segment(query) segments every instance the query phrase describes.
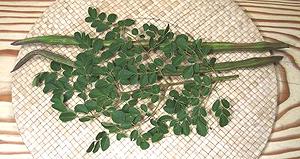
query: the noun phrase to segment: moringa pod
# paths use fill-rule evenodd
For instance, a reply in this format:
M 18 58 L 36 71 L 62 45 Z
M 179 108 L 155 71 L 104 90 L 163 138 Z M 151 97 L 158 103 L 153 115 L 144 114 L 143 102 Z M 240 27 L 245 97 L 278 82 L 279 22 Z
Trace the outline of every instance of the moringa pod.
M 73 67 L 75 67 L 75 65 L 73 61 L 67 57 L 66 57 L 62 55 L 58 54 L 45 50 L 34 50 L 27 54 L 19 60 L 11 72 L 13 72 L 18 69 L 22 66 L 28 61 L 35 56 L 38 55 L 42 56 L 46 58 L 54 61 L 60 63 Z
M 27 38 L 15 41 L 12 43 L 10 44 L 15 46 L 19 45 L 22 45 L 36 43 L 40 43 L 52 45 L 77 45 L 79 44 L 73 37 L 69 36 L 51 35 L 45 35 L 47 36 L 42 36 Z
M 212 69 L 208 67 L 203 65 L 204 64 L 199 64 L 200 66 L 199 72 L 194 72 L 197 73 L 204 73 L 217 71 L 218 72 L 234 70 L 236 69 L 253 68 L 261 67 L 267 65 L 275 63 L 278 63 L 281 59 L 282 61 L 283 56 L 269 56 L 267 57 L 259 57 L 249 58 L 244 60 L 240 60 L 227 62 L 216 63 Z M 163 75 L 168 76 L 177 76 L 181 74 L 181 72 L 188 66 L 181 66 L 175 71 L 177 72 L 170 72 L 165 69 L 163 71 Z
M 244 50 L 245 51 L 258 51 L 273 50 L 278 49 L 285 48 L 289 47 L 289 45 L 282 42 L 264 42 L 246 43 L 242 43 L 222 42 L 203 42 L 202 45 L 211 48 L 213 53 L 217 52 L 230 51 Z M 11 43 L 11 45 L 22 45 L 36 43 L 41 43 L 51 45 L 73 45 L 78 46 L 79 44 L 75 39 L 75 38 L 71 36 L 51 35 L 45 35 L 47 36 L 42 36 L 27 38 L 15 41 L 16 42 Z M 141 41 L 134 41 L 133 43 L 139 45 L 137 44 L 144 46 L 144 47 L 148 47 L 149 41 L 145 40 Z M 107 47 L 114 42 L 112 40 L 104 40 L 103 43 L 105 47 Z M 160 46 L 163 47 L 163 45 Z
M 267 65 L 274 63 L 277 63 L 284 57 L 280 56 L 270 56 L 268 57 L 258 57 L 235 61 L 227 62 L 216 63 L 214 66 L 214 71 L 226 71 L 245 68 L 254 68 Z M 60 63 L 73 67 L 75 67 L 74 61 L 73 61 L 67 57 L 49 51 L 43 50 L 34 50 L 27 54 L 22 58 L 17 63 L 11 72 L 12 72 L 18 69 L 22 66 L 28 61 L 35 56 L 38 55 L 42 56 L 46 58 L 54 61 Z M 162 71 L 163 75 L 168 76 L 175 76 L 180 75 L 182 71 L 186 66 L 180 66 L 177 71 L 178 72 L 172 73 L 171 73 L 165 70 Z M 204 73 L 213 71 L 211 69 L 199 63 L 200 67 L 200 72 L 198 73 Z

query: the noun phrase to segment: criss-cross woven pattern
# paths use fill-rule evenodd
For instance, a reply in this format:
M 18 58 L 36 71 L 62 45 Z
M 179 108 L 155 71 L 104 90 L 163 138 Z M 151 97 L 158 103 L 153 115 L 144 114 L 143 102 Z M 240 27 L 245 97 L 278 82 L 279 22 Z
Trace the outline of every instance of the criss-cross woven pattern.
M 274 66 L 267 66 L 262 68 L 233 71 L 224 74 L 237 74 L 241 76 L 236 80 L 219 83 L 216 88 L 220 96 L 228 99 L 232 105 L 230 123 L 224 129 L 217 125 L 217 119 L 210 113 L 208 119 L 210 129 L 207 137 L 202 137 L 193 131 L 188 137 L 176 136 L 172 134 L 158 143 L 152 144 L 148 150 L 142 150 L 133 142 L 128 140 L 116 141 L 115 137 L 111 138 L 111 145 L 108 150 L 94 154 L 85 154 L 87 148 L 98 132 L 103 130 L 98 122 L 81 123 L 77 120 L 67 123 L 63 123 L 58 120 L 59 113 L 53 109 L 50 102 L 51 95 L 43 93 L 41 88 L 32 87 L 31 82 L 35 74 L 42 71 L 49 70 L 49 60 L 39 57 L 35 57 L 13 75 L 13 104 L 15 108 L 15 117 L 24 142 L 35 158 L 62 158 L 66 159 L 99 158 L 115 159 L 124 158 L 202 158 L 258 158 L 268 139 L 275 118 L 277 94 L 276 79 Z M 197 38 L 201 38 L 206 41 L 251 42 L 262 41 L 262 37 L 252 22 L 235 3 L 230 0 L 192 0 L 188 1 L 172 0 L 117 0 L 113 1 L 105 0 L 60 0 L 50 7 L 32 29 L 28 37 L 57 34 L 62 35 L 71 35 L 76 31 L 84 31 L 96 35 L 89 25 L 85 23 L 84 19 L 87 15 L 87 7 L 93 6 L 104 12 L 115 13 L 121 18 L 129 17 L 137 20 L 137 27 L 146 22 L 150 22 L 164 28 L 169 22 L 172 30 L 182 33 L 188 33 Z M 18 57 L 19 59 L 32 50 L 41 48 L 65 55 L 73 59 L 81 51 L 78 47 L 67 46 L 50 46 L 37 44 L 22 47 Z M 254 52 L 236 52 L 232 53 L 224 53 L 216 55 L 218 61 L 230 61 L 254 57 L 271 55 L 267 52 L 262 53 Z M 217 94 L 212 94 L 207 106 L 209 110 Z M 80 101 L 74 97 L 69 105 L 74 105 Z

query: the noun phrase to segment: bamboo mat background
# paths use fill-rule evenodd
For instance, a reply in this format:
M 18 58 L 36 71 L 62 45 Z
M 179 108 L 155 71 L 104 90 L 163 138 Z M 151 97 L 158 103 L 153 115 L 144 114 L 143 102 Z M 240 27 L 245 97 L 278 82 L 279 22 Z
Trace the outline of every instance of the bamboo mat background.
M 273 132 L 265 149 L 261 157 L 264 159 L 270 158 L 274 159 L 281 158 L 300 158 L 300 88 L 300 69 L 299 65 L 300 55 L 300 1 L 294 0 L 237 0 L 236 2 L 240 5 L 251 18 L 259 29 L 261 33 L 267 41 L 282 41 L 293 46 L 285 50 L 273 52 L 276 55 L 282 55 L 285 57 L 278 68 L 280 72 L 278 76 L 279 81 L 280 91 L 278 98 L 280 104 L 276 122 L 273 129 Z M 24 38 L 34 23 L 41 15 L 46 8 L 54 2 L 47 0 L 0 0 L 0 159 L 17 159 L 32 158 L 23 142 L 16 126 L 11 103 L 11 76 L 9 73 L 15 63 L 16 57 L 20 48 L 11 46 L 10 43 L 15 40 Z

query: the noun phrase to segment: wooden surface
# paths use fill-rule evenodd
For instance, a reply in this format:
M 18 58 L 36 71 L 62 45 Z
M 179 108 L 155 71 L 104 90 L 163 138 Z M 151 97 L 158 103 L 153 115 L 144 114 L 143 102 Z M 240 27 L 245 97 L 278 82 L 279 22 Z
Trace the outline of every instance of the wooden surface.
M 261 156 L 262 159 L 300 158 L 300 78 L 300 0 L 236 0 L 237 4 L 242 7 L 245 12 L 253 21 L 259 29 L 266 41 L 282 41 L 291 45 L 290 48 L 279 51 L 273 52 L 274 55 L 280 55 L 284 56 L 284 60 L 278 66 L 278 81 L 279 89 L 277 118 L 271 135 L 267 145 Z M 55 1 L 50 0 L 0 0 L 0 159 L 19 159 L 32 158 L 29 152 L 23 142 L 20 136 L 15 122 L 11 100 L 11 78 L 10 71 L 15 63 L 20 47 L 16 47 L 10 46 L 10 43 L 15 40 L 24 38 L 34 23 L 41 15 L 45 9 Z

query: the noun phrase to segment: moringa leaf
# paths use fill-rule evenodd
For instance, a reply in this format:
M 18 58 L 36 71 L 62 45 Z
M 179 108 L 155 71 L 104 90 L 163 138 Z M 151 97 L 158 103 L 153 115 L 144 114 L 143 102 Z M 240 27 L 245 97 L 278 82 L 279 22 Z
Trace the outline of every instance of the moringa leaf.
M 85 106 L 87 105 L 81 104 L 77 104 L 74 109 L 75 112 L 88 113 L 89 111 L 87 107 Z
M 208 132 L 208 128 L 204 123 L 199 120 L 197 124 L 197 125 L 196 129 L 198 134 L 202 136 L 206 136 Z
M 173 100 L 169 99 L 166 101 L 166 105 L 163 109 L 168 113 L 171 114 L 175 113 L 175 107 L 176 109 L 175 104 L 177 103 Z
M 147 112 L 148 111 L 148 107 L 144 104 L 143 105 L 142 103 L 141 108 L 144 112 Z
M 131 141 L 135 141 L 138 137 L 138 135 L 139 135 L 137 130 L 133 130 L 130 135 L 130 139 Z
M 148 76 L 148 80 L 149 84 L 154 84 L 157 80 L 157 74 L 156 73 L 152 73 Z
M 176 56 L 171 59 L 172 61 L 172 65 L 177 66 L 181 64 L 185 59 L 185 56 L 183 55 L 180 55 Z
M 96 28 L 96 31 L 99 32 L 103 32 L 107 30 L 108 28 L 109 30 L 109 26 L 107 24 L 103 23 L 99 23 Z
M 220 115 L 219 123 L 221 127 L 222 127 L 226 126 L 229 122 L 228 118 L 226 118 L 228 117 L 223 114 Z
M 79 118 L 79 121 L 82 122 L 86 122 L 91 120 L 93 118 L 89 117 L 83 117 Z
M 157 58 L 155 59 L 154 60 L 154 64 L 156 64 L 158 66 L 163 66 L 164 63 L 162 59 L 158 58 Z
M 106 135 L 102 137 L 101 142 L 101 149 L 104 151 L 108 149 L 110 145 L 110 141 L 108 136 Z
M 178 35 L 177 34 L 175 42 L 178 48 L 183 49 L 181 50 L 186 50 L 188 47 L 188 37 L 186 35 L 182 34 Z
M 188 66 L 183 70 L 182 75 L 184 79 L 188 79 L 192 77 L 194 73 L 194 71 L 193 66 Z
M 88 13 L 90 17 L 94 19 L 95 18 L 97 17 L 97 13 L 98 14 L 96 9 L 91 7 L 88 8 Z
M 104 46 L 103 41 L 102 39 L 96 39 L 95 41 L 94 39 L 93 45 L 93 49 L 97 52 L 101 50 Z
M 98 151 L 100 148 L 100 141 L 97 141 L 94 147 L 93 152 L 94 153 L 98 152 Z
M 96 137 L 96 138 L 94 139 L 99 140 L 106 135 L 108 134 L 104 131 L 100 132 L 99 132 Z
M 149 25 L 146 23 L 144 24 L 143 25 L 143 30 L 146 31 L 149 29 Z
M 141 142 L 140 146 L 142 150 L 145 150 L 149 148 L 150 146 L 150 144 L 146 141 L 142 141 L 144 142 Z
M 95 145 L 95 141 L 93 141 L 90 145 L 86 151 L 88 153 L 92 151 L 94 149 Z
M 124 123 L 126 118 L 126 114 L 124 112 L 120 111 L 115 111 L 113 112 L 112 113 L 112 120 L 116 123 Z
M 188 136 L 190 134 L 191 130 L 187 121 L 183 121 L 181 125 L 182 131 L 182 133 L 186 136 Z
M 34 79 L 33 78 L 32 85 L 35 86 L 40 86 L 43 82 L 49 73 L 47 72 L 41 72 L 37 74 L 36 75 Z
M 144 86 L 148 84 L 149 83 L 148 79 L 148 75 L 146 74 L 142 74 L 140 77 L 140 81 L 139 82 L 141 86 Z
M 138 29 L 137 28 L 133 28 L 131 32 L 132 32 L 133 35 L 138 35 L 139 33 Z
M 62 112 L 59 117 L 59 119 L 63 122 L 67 122 L 72 120 L 76 118 L 77 115 L 75 115 L 77 114 L 71 111 L 65 111 L 67 112 Z
M 222 99 L 221 102 L 224 107 L 228 109 L 230 107 L 230 103 L 225 99 Z
M 59 71 L 61 68 L 61 64 L 57 62 L 53 61 L 50 63 L 50 68 L 54 71 Z
M 181 135 L 183 130 L 182 129 L 181 125 L 177 123 L 176 123 L 173 128 L 173 131 L 175 135 Z
M 105 20 L 107 15 L 105 14 L 107 13 L 101 12 L 98 16 L 98 17 L 101 21 Z
M 125 19 L 124 22 L 125 27 L 126 26 L 130 26 L 134 24 L 135 24 L 135 20 L 131 19 Z
M 163 134 L 161 133 L 156 133 L 151 137 L 151 141 L 154 143 L 159 141 L 163 138 Z
M 109 14 L 107 18 L 108 21 L 112 23 L 116 21 L 117 19 L 117 15 L 115 14 Z
M 122 138 L 126 138 L 127 137 L 126 134 L 122 133 L 118 133 L 116 137 L 119 142 Z
M 219 108 L 221 104 L 220 100 L 216 100 L 213 105 L 212 108 L 213 111 L 215 112 L 220 109 L 221 108 Z

